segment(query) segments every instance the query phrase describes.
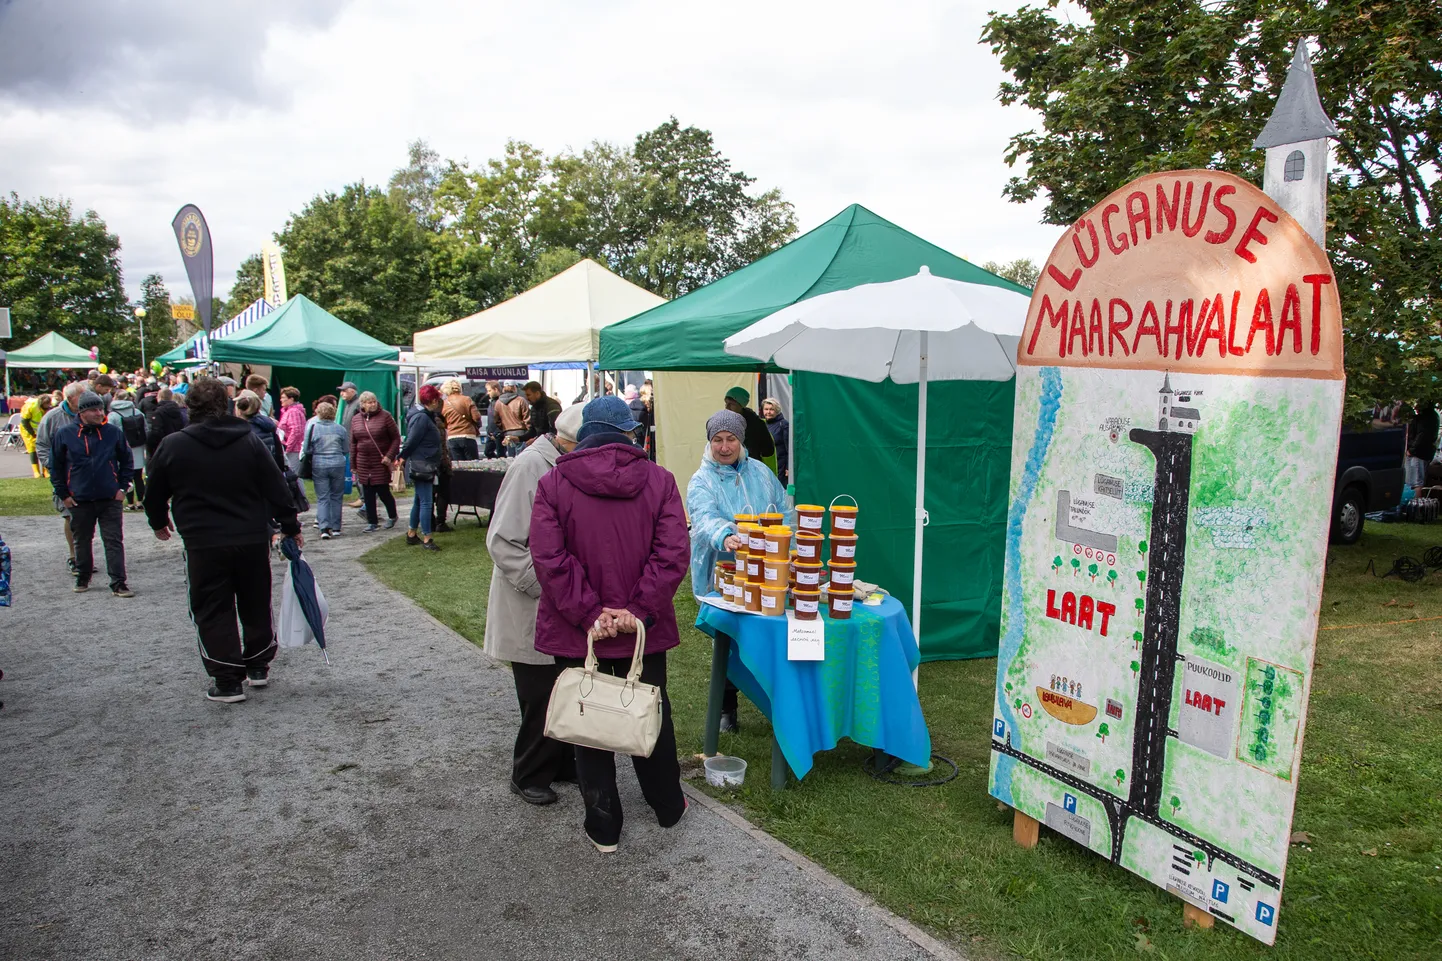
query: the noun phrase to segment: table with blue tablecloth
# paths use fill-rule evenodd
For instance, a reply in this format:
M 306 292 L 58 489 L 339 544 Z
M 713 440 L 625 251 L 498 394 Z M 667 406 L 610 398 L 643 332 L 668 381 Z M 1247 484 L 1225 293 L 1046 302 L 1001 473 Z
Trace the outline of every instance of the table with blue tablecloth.
M 704 750 L 708 756 L 717 753 L 722 691 L 728 677 L 771 721 L 773 732 L 772 784 L 777 788 L 784 786 L 787 767 L 802 779 L 811 769 L 815 752 L 833 749 L 843 736 L 924 768 L 931 760 L 931 744 L 911 672 L 919 665 L 919 649 L 902 604 L 887 596 L 879 606 L 855 605 L 851 619 L 833 620 L 821 609 L 826 632 L 824 661 L 788 661 L 787 619 L 733 612 L 702 603 L 696 626 L 714 639 L 710 697 L 706 719 Z

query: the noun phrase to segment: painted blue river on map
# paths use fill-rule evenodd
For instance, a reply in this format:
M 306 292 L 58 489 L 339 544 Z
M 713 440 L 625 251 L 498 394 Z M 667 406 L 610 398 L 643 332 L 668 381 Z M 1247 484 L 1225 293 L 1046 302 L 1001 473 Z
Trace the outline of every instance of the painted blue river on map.
M 1009 506 L 1004 570 L 1007 604 L 1007 630 L 999 644 L 998 677 L 1004 679 L 1025 635 L 1024 606 L 1021 585 L 1022 558 L 1021 551 L 1024 517 L 1033 496 L 1054 434 L 1062 393 L 1062 382 L 1058 368 L 1047 367 L 1040 370 L 1041 390 L 1036 430 L 1028 453 L 1016 498 Z M 1012 807 L 1011 781 L 1016 758 L 997 753 L 995 774 L 991 794 Z M 1016 728 L 1016 718 L 1000 681 L 997 690 L 997 714 L 1010 732 Z

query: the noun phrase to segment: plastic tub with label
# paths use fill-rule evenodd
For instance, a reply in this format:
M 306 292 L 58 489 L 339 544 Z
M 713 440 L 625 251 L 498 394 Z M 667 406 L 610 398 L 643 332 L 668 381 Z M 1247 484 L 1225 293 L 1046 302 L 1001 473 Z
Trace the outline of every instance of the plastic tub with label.
M 819 534 L 822 530 L 826 508 L 819 505 L 797 505 L 796 510 L 798 530 L 806 530 L 813 531 Z
M 777 587 L 765 586 L 761 587 L 761 614 L 769 616 L 784 616 L 786 607 L 787 588 L 783 585 Z
M 824 539 L 819 531 L 799 530 L 796 535 L 796 553 L 798 562 L 821 562 L 824 545 Z
M 797 620 L 813 620 L 817 617 L 820 605 L 820 590 L 807 590 L 799 587 L 794 593 L 794 600 L 795 616 Z
M 830 510 L 832 515 L 831 524 L 831 533 L 851 534 L 855 532 L 859 509 L 854 498 L 849 495 L 839 495 L 832 502 Z M 844 497 L 851 500 L 852 505 L 837 505 L 836 501 Z
M 855 563 L 858 538 L 855 534 L 848 535 L 833 533 L 830 537 L 830 560 L 834 562 Z

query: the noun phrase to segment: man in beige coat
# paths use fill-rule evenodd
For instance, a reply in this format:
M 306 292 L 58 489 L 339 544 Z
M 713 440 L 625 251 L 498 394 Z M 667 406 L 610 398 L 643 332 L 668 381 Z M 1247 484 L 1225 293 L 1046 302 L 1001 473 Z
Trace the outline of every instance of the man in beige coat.
M 574 449 L 583 405 L 575 405 L 562 412 L 556 420 L 556 433 L 540 437 L 513 461 L 499 490 L 489 523 L 486 541 L 494 566 L 489 592 L 484 650 L 494 658 L 511 663 L 522 718 L 515 744 L 510 790 L 528 803 L 545 806 L 558 800 L 550 785 L 555 780 L 573 780 L 574 758 L 570 745 L 544 737 L 545 718 L 551 690 L 560 670 L 551 656 L 535 651 L 534 640 L 538 601 L 542 593 L 533 568 L 529 546 L 532 506 L 540 480 L 563 454 Z

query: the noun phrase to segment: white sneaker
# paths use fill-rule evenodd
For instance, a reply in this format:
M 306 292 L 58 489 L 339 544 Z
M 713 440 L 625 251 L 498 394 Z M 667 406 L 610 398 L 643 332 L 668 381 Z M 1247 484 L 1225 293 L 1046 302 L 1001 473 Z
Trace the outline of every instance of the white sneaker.
M 328 530 L 324 530 L 319 537 L 323 540 L 328 540 L 332 538 L 332 533 Z

